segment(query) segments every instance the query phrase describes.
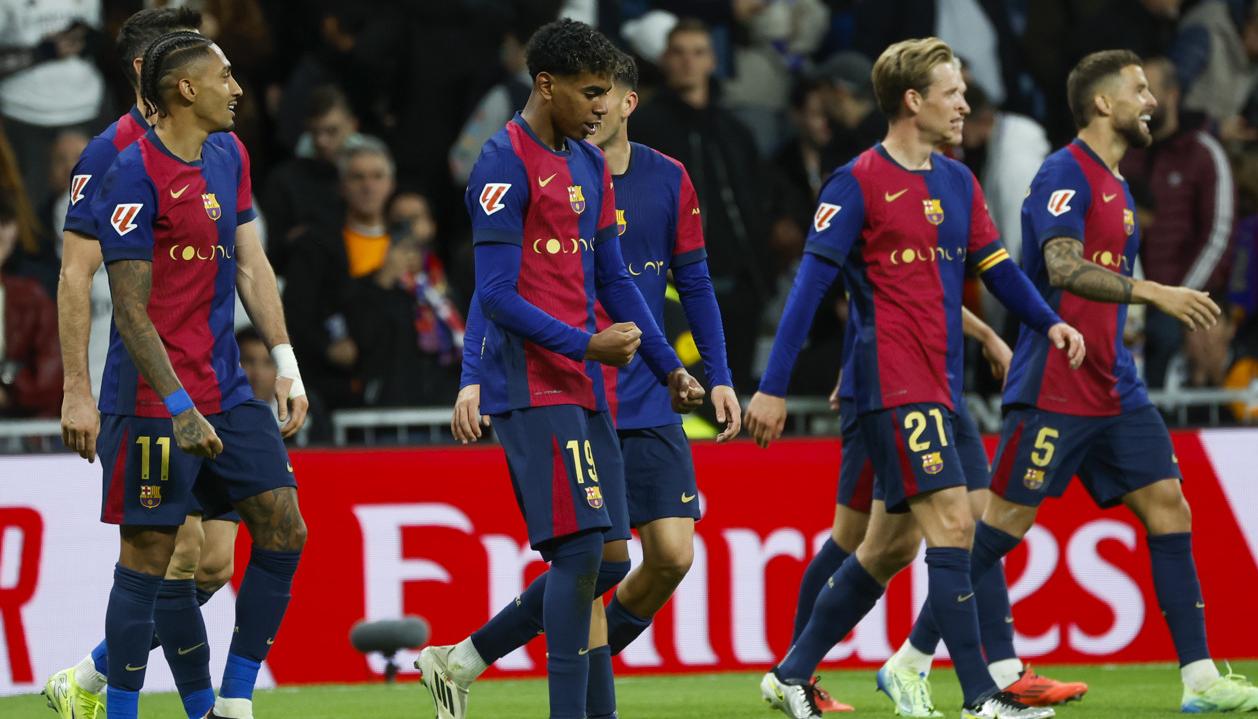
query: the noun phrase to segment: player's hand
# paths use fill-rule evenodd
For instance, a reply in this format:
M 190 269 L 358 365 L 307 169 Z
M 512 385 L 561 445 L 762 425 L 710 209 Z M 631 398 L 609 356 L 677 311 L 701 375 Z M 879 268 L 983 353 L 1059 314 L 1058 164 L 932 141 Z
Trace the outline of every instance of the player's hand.
M 469 384 L 461 389 L 458 394 L 451 419 L 451 429 L 455 439 L 464 444 L 475 442 L 482 437 L 481 427 L 489 427 L 491 423 L 489 415 L 481 415 L 479 411 L 480 389 L 480 384 Z
M 290 394 L 293 384 L 293 379 L 286 377 L 277 377 L 275 396 L 281 424 L 280 430 L 283 438 L 287 439 L 295 435 L 303 427 L 309 408 L 309 400 L 305 394 L 290 398 Z
M 1056 348 L 1067 351 L 1070 367 L 1075 370 L 1081 365 L 1086 355 L 1086 350 L 1084 338 L 1078 331 L 1068 324 L 1061 322 L 1050 327 L 1047 336 Z
M 1003 383 L 1008 374 L 1012 358 L 1012 351 L 1000 336 L 993 331 L 989 333 L 982 343 L 982 354 L 989 364 L 993 377 Z
M 673 411 L 680 413 L 690 413 L 701 405 L 706 392 L 695 378 L 684 369 L 679 367 L 671 372 L 668 377 L 668 384 L 671 402 Z
M 836 412 L 840 410 L 841 404 L 840 392 L 841 384 L 841 374 L 840 377 L 833 389 L 828 398 L 828 402 L 830 409 Z
M 1221 309 L 1212 301 L 1207 293 L 1185 287 L 1161 286 L 1153 296 L 1153 303 L 1158 309 L 1180 321 L 1191 331 L 1213 327 L 1222 315 Z
M 784 427 L 787 414 L 786 402 L 785 398 L 772 396 L 758 391 L 749 404 L 748 409 L 744 417 L 746 425 L 751 436 L 761 448 L 767 448 L 771 442 L 781 437 Z
M 73 391 L 64 393 L 61 415 L 61 427 L 63 443 L 69 449 L 75 452 L 81 457 L 93 464 L 96 454 L 96 442 L 100 426 L 100 414 L 90 393 Z
M 736 393 L 732 387 L 727 385 L 718 385 L 713 387 L 711 399 L 715 410 L 715 416 L 718 422 L 725 425 L 725 429 L 718 434 L 715 442 L 722 443 L 734 439 L 741 430 L 741 410 Z
M 223 450 L 223 444 L 212 426 L 195 407 L 184 411 L 173 418 L 174 433 L 179 449 L 192 455 L 215 459 Z
M 641 330 L 632 322 L 614 323 L 592 337 L 585 353 L 585 358 L 609 365 L 619 367 L 629 364 L 641 343 Z

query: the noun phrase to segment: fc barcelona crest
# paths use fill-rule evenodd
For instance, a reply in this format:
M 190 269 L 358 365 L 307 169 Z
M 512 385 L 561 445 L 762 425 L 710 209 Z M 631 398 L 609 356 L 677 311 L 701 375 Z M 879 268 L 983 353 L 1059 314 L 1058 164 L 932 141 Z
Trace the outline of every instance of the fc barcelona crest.
M 623 235 L 627 228 L 627 223 L 625 217 L 625 211 L 617 208 L 616 213 L 617 230 L 618 236 Z
M 937 199 L 925 199 L 923 201 L 925 218 L 933 225 L 940 225 L 944 219 L 944 209 L 943 211 L 941 200 Z
M 568 187 L 570 205 L 574 212 L 578 214 L 582 214 L 587 205 L 580 185 L 574 185 Z
M 597 486 L 585 487 L 587 505 L 596 510 L 601 509 L 604 505 L 604 501 L 602 496 L 600 487 Z
M 926 474 L 933 475 L 937 474 L 943 470 L 944 463 L 940 452 L 934 452 L 923 455 L 922 460 L 922 464 L 923 470 Z
M 139 499 L 141 506 L 149 509 L 153 509 L 159 506 L 162 500 L 161 493 L 161 485 L 141 485 Z
M 1033 491 L 1040 489 L 1044 483 L 1044 469 L 1028 468 L 1022 482 L 1026 488 Z
M 217 222 L 221 218 L 222 210 L 218 202 L 214 193 L 204 193 L 202 197 L 205 210 L 210 219 Z
M 1125 233 L 1129 236 L 1133 234 L 1135 227 L 1135 221 L 1134 212 L 1130 209 L 1124 208 L 1123 213 L 1123 221 Z

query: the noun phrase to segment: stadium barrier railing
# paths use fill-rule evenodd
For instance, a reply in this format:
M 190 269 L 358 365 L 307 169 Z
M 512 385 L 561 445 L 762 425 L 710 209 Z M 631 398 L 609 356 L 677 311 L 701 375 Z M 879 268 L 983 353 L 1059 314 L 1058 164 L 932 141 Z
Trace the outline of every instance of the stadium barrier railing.
M 380 408 L 333 411 L 331 421 L 334 446 L 436 444 L 453 442 L 449 429 L 451 409 L 447 407 Z M 1184 388 L 1150 391 L 1150 399 L 1162 410 L 1171 426 L 1217 426 L 1258 423 L 1258 381 L 1243 389 Z M 51 452 L 61 450 L 59 421 L 52 419 L 0 420 L 0 454 Z M 796 396 L 788 398 L 789 416 L 785 434 L 800 436 L 836 435 L 839 431 L 839 419 L 824 397 Z M 1001 420 L 1000 397 L 966 393 L 967 407 L 982 432 L 998 433 Z

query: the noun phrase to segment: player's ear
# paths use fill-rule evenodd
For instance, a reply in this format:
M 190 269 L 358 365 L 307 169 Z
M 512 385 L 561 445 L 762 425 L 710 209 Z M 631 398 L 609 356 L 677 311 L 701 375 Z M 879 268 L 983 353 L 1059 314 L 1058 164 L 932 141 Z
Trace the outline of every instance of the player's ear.
M 622 113 L 624 118 L 627 119 L 636 109 L 639 102 L 639 98 L 636 91 L 631 90 L 626 93 L 622 102 Z
M 911 113 L 916 114 L 920 111 L 923 99 L 921 94 L 915 89 L 910 88 L 905 93 L 903 100 L 904 105 Z
M 534 88 L 544 99 L 549 100 L 553 99 L 555 79 L 549 72 L 541 72 L 534 78 Z
M 1094 108 L 1097 114 L 1101 116 L 1109 116 L 1112 112 L 1112 104 L 1109 97 L 1102 93 L 1098 93 L 1093 96 Z
M 197 92 L 195 87 L 191 80 L 187 78 L 183 78 L 179 80 L 177 85 L 180 95 L 186 102 L 191 103 L 195 102 Z
M 138 84 L 138 78 L 140 78 L 142 74 L 143 60 L 143 56 L 133 58 L 132 63 L 133 70 L 137 79 L 137 86 Z

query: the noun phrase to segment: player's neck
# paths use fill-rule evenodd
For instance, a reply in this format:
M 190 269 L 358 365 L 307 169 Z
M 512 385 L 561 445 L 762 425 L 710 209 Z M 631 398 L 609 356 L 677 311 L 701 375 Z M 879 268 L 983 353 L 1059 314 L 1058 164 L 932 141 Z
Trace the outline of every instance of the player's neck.
M 138 90 L 135 91 L 135 107 L 141 116 L 144 116 L 146 121 L 150 127 L 156 122 L 156 116 L 145 116 L 145 104 Z
M 161 142 L 169 152 L 178 158 L 187 162 L 194 162 L 201 159 L 202 147 L 209 134 L 191 122 L 180 122 L 178 118 L 170 115 L 159 119 L 154 126 L 155 131 Z
M 1078 132 L 1077 137 L 1087 145 L 1104 163 L 1113 173 L 1118 174 L 1118 167 L 1129 146 L 1125 138 L 1106 124 L 1093 123 Z
M 604 153 L 609 173 L 614 176 L 624 175 L 627 170 L 630 162 L 631 148 L 627 136 L 626 128 L 622 126 L 618 133 L 601 146 Z
M 926 141 L 911 120 L 905 121 L 892 122 L 882 143 L 884 150 L 901 166 L 912 171 L 931 169 L 931 156 L 935 149 L 935 144 Z
M 545 145 L 553 150 L 560 151 L 567 149 L 566 138 L 558 131 L 550 120 L 549 113 L 544 113 L 532 96 L 521 113 L 522 118 L 538 139 Z

